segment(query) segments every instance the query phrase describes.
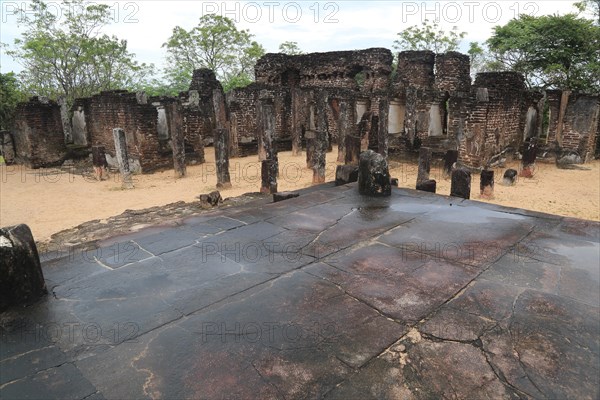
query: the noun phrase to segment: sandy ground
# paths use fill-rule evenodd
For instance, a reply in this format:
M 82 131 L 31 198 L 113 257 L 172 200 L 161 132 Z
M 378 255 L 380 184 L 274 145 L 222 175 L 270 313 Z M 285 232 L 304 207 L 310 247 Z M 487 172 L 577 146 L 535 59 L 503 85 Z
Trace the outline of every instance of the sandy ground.
M 146 175 L 134 175 L 135 190 L 122 190 L 119 174 L 112 174 L 107 181 L 98 182 L 93 178 L 54 169 L 32 170 L 18 166 L 0 166 L 0 226 L 8 226 L 20 223 L 29 224 L 38 243 L 47 240 L 52 234 L 90 220 L 103 219 L 119 214 L 128 209 L 141 209 L 182 201 L 194 201 L 197 195 L 215 190 L 216 180 L 214 165 L 214 153 L 207 148 L 205 165 L 188 166 L 188 177 L 176 180 L 172 170 Z M 491 202 L 503 205 L 586 219 L 600 220 L 600 160 L 584 165 L 591 170 L 559 170 L 552 164 L 537 163 L 533 179 L 520 179 L 515 187 L 506 187 L 499 184 L 504 170 L 496 170 L 495 198 Z M 257 192 L 260 187 L 260 166 L 256 156 L 230 159 L 230 171 L 233 188 L 221 191 L 223 198 L 232 197 L 249 192 Z M 305 168 L 305 155 L 293 157 L 290 152 L 279 153 L 280 166 L 279 191 L 285 191 L 311 186 L 313 171 Z M 400 163 L 391 161 L 391 177 L 398 177 L 400 187 L 414 188 L 418 167 L 413 163 Z M 450 181 L 442 177 L 440 165 L 433 165 L 430 178 L 438 180 L 438 194 L 449 195 Z M 327 155 L 327 181 L 335 180 L 336 151 Z M 479 200 L 479 175 L 474 175 L 471 199 Z M 516 163 L 508 166 L 518 169 Z

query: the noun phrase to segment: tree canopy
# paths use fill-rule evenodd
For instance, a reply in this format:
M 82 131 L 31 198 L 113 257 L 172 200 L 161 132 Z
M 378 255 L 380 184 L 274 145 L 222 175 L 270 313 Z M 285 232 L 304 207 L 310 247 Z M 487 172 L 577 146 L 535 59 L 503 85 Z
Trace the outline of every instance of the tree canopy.
M 571 89 L 585 91 L 600 91 L 600 27 L 590 20 L 582 18 L 575 14 L 540 16 L 521 15 L 518 19 L 513 19 L 505 25 L 495 27 L 493 36 L 486 42 L 496 61 L 502 64 L 505 68 L 523 73 L 530 87 Z
M 447 32 L 440 28 L 437 22 L 431 22 L 425 19 L 421 26 L 416 25 L 407 28 L 397 34 L 399 38 L 394 41 L 393 48 L 399 51 L 408 50 L 430 50 L 436 53 L 442 53 L 450 51 L 456 51 L 458 48 L 462 39 L 466 36 L 466 32 L 459 32 L 455 29 Z
M 253 35 L 247 30 L 238 30 L 233 20 L 226 17 L 213 14 L 206 14 L 200 18 L 198 25 L 189 30 L 176 26 L 167 42 L 162 45 L 167 51 L 167 67 L 165 72 L 170 84 L 179 90 L 187 90 L 194 69 L 203 68 L 209 68 L 213 70 L 223 85 L 226 91 L 234 87 L 244 86 L 252 81 L 254 76 L 254 64 L 265 52 L 264 48 L 253 39 Z
M 42 0 L 33 0 L 30 11 L 20 13 L 19 24 L 25 25 L 26 29 L 21 38 L 15 40 L 13 48 L 6 52 L 22 64 L 24 68 L 20 78 L 26 92 L 55 98 L 63 95 L 70 104 L 75 98 L 89 96 L 103 90 L 136 88 L 153 72 L 153 65 L 141 64 L 135 61 L 134 55 L 127 50 L 127 41 L 101 33 L 102 29 L 110 22 L 111 14 L 107 5 L 87 3 L 83 0 L 63 1 L 60 5 L 62 9 L 60 14 L 51 12 Z
M 24 94 L 20 92 L 15 74 L 11 72 L 6 74 L 0 73 L 0 130 L 7 130 L 11 128 L 14 118 L 14 111 L 18 102 L 25 100 Z
M 303 53 L 299 46 L 297 42 L 293 41 L 284 41 L 286 42 L 282 42 L 279 46 L 279 52 L 284 54 L 291 55 L 298 55 L 303 54 Z

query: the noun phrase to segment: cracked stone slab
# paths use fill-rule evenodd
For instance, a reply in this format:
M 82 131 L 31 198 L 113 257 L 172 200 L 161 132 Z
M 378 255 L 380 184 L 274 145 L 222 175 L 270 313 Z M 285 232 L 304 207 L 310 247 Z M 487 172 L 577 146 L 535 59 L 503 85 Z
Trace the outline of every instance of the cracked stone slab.
M 346 295 L 332 284 L 302 272 L 296 272 L 275 282 L 256 288 L 249 294 L 229 300 L 140 338 L 138 342 L 124 344 L 122 349 L 114 349 L 78 362 L 80 368 L 109 398 L 137 397 L 200 398 L 215 398 L 222 395 L 248 397 L 321 397 L 351 372 L 351 367 L 362 365 L 385 349 L 406 331 L 404 327 L 385 318 L 369 307 Z M 110 384 L 112 374 L 125 374 L 133 382 L 143 383 L 131 387 Z M 97 365 L 107 365 L 110 374 L 100 374 Z M 175 364 L 179 373 L 171 373 Z
M 388 199 L 372 199 L 359 195 L 355 184 L 334 187 L 330 184 L 303 189 L 301 197 L 274 204 L 264 199 L 236 207 L 218 209 L 99 242 L 82 251 L 42 259 L 50 294 L 28 308 L 14 308 L 0 315 L 0 397 L 116 399 L 127 398 L 444 398 L 595 398 L 599 397 L 600 343 L 599 224 L 397 188 Z M 112 255 L 110 245 L 132 244 L 139 256 L 127 257 L 127 249 Z M 420 243 L 450 246 L 415 246 Z
M 363 247 L 353 248 L 325 258 L 326 268 L 307 267 L 306 271 L 322 277 L 342 287 L 345 291 L 393 318 L 406 323 L 415 323 L 451 298 L 478 275 L 476 269 L 463 265 L 450 263 L 421 253 L 407 252 L 378 243 L 374 243 Z

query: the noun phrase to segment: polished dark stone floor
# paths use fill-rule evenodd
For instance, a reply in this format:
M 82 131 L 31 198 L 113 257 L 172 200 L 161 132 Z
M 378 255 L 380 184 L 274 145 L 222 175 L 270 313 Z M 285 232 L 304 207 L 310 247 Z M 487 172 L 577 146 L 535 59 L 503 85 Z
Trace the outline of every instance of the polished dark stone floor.
M 394 188 L 391 198 L 375 199 L 360 196 L 355 185 L 337 187 L 327 184 L 302 191 L 300 197 L 273 204 L 265 200 L 196 217 L 175 228 L 155 228 L 104 242 L 95 250 L 72 252 L 59 259 L 45 259 L 43 267 L 50 294 L 34 306 L 0 313 L 0 398 L 121 399 L 160 398 L 220 399 L 225 398 L 309 398 L 370 399 L 505 398 L 597 399 L 600 395 L 600 224 Z

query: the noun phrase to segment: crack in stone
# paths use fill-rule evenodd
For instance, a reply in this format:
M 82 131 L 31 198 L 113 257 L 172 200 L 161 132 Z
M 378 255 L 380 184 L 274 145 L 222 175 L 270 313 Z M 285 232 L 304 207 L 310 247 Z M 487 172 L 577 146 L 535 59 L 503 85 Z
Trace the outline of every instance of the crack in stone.
M 255 371 L 263 382 L 264 382 L 275 389 L 278 394 L 284 399 L 286 398 L 284 394 L 280 388 L 275 384 L 271 382 L 263 376 L 259 370 L 253 362 L 250 362 L 250 364 Z

